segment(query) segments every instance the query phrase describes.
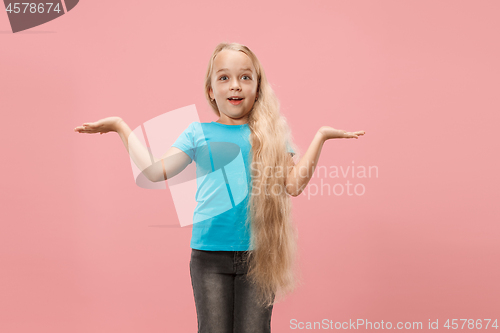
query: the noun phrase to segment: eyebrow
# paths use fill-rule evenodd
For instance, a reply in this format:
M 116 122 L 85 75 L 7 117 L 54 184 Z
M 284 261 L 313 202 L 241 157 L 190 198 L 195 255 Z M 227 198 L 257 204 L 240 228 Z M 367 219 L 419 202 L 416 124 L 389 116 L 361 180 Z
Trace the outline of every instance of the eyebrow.
M 251 71 L 251 69 L 247 68 L 242 68 L 239 70 L 244 71 Z M 230 69 L 224 68 L 221 69 L 216 72 L 217 73 L 221 71 L 228 70 Z

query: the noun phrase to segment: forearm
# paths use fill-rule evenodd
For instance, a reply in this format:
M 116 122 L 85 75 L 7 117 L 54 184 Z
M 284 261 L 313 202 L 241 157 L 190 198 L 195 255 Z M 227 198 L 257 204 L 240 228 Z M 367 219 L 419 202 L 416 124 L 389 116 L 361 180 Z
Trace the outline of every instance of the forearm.
M 308 149 L 301 159 L 290 171 L 287 176 L 286 185 L 287 192 L 294 196 L 298 196 L 305 188 L 312 177 L 316 166 L 318 162 L 325 139 L 322 134 L 318 131 L 315 135 Z
M 161 163 L 155 163 L 156 159 L 152 156 L 148 150 L 139 140 L 135 134 L 125 122 L 121 119 L 116 126 L 116 131 L 119 135 L 122 140 L 127 151 L 136 165 L 144 174 L 150 181 L 154 181 L 159 177 L 155 177 L 155 173 L 163 173 Z

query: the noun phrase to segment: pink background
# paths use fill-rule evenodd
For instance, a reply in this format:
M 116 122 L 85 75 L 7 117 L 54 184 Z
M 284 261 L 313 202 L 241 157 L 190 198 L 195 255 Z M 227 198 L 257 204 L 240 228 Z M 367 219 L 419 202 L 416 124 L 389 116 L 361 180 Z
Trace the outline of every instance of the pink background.
M 365 185 L 365 195 L 302 195 L 294 199 L 294 218 L 299 230 L 300 264 L 304 282 L 287 300 L 274 306 L 272 332 L 293 332 L 289 321 L 311 322 L 326 319 L 342 322 L 364 318 L 372 322 L 422 322 L 425 332 L 429 321 L 439 320 L 441 331 L 446 319 L 498 319 L 500 306 L 499 231 L 499 125 L 500 49 L 498 42 L 500 4 L 497 0 L 479 1 L 197 1 L 83 1 L 65 16 L 30 30 L 12 35 L 6 12 L 0 13 L 0 109 L 2 113 L 2 175 L 0 241 L 0 332 L 196 332 L 197 322 L 189 271 L 191 228 L 165 227 L 178 223 L 169 190 L 147 190 L 134 185 L 129 157 L 117 133 L 94 135 L 74 133 L 73 127 L 108 116 L 121 116 L 133 129 L 157 115 L 195 103 L 202 122 L 217 120 L 203 97 L 203 80 L 210 55 L 220 41 L 235 41 L 247 45 L 258 55 L 281 102 L 298 145 L 304 153 L 315 133 L 323 124 L 350 131 L 365 130 L 367 134 L 359 139 L 329 140 L 324 144 L 319 163 L 324 166 L 378 166 L 378 177 L 348 180 Z M 322 179 L 330 184 L 345 183 L 347 179 Z M 309 184 L 321 184 L 316 176 Z

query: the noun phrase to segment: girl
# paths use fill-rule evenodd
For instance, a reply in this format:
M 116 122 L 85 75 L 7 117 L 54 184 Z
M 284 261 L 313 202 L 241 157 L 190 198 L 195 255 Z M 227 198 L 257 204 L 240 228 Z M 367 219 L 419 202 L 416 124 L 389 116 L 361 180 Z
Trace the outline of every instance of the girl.
M 223 185 L 213 181 L 198 181 L 197 202 L 192 233 L 190 271 L 198 321 L 198 332 L 270 332 L 273 304 L 295 288 L 296 234 L 291 222 L 291 196 L 298 196 L 307 185 L 317 164 L 324 142 L 329 139 L 342 138 L 359 138 L 365 131 L 348 132 L 323 125 L 317 132 L 303 157 L 297 153 L 297 166 L 292 157 L 298 150 L 293 141 L 286 119 L 280 112 L 280 105 L 255 54 L 246 46 L 235 43 L 221 43 L 215 49 L 208 65 L 205 83 L 205 96 L 210 106 L 219 118 L 216 122 L 206 123 L 193 122 L 179 137 L 165 155 L 151 163 L 148 151 L 137 139 L 125 122 L 119 117 L 104 118 L 94 123 L 85 123 L 74 130 L 80 133 L 98 133 L 117 132 L 133 160 L 150 181 L 163 181 L 176 175 L 195 159 L 198 170 L 212 167 L 224 149 L 215 149 L 215 143 L 220 142 L 238 145 L 243 156 L 244 168 L 240 173 L 227 171 Z M 208 212 L 220 203 L 217 195 L 221 189 L 229 192 L 232 207 L 215 216 L 209 216 Z M 235 199 L 241 189 L 249 194 L 239 204 Z

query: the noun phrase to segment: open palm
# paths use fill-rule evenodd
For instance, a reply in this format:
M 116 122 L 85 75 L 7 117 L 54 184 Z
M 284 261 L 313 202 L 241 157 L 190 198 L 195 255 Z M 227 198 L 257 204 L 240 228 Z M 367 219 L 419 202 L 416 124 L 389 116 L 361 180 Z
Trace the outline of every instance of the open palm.
M 116 126 L 122 118 L 119 117 L 107 117 L 92 123 L 85 123 L 81 126 L 76 127 L 74 130 L 75 132 L 84 133 L 99 133 L 103 134 L 112 131 L 116 131 Z
M 348 132 L 343 130 L 335 129 L 331 127 L 327 126 L 322 126 L 319 131 L 323 136 L 325 140 L 339 138 L 356 138 L 357 140 L 358 136 L 365 135 L 365 131 Z

